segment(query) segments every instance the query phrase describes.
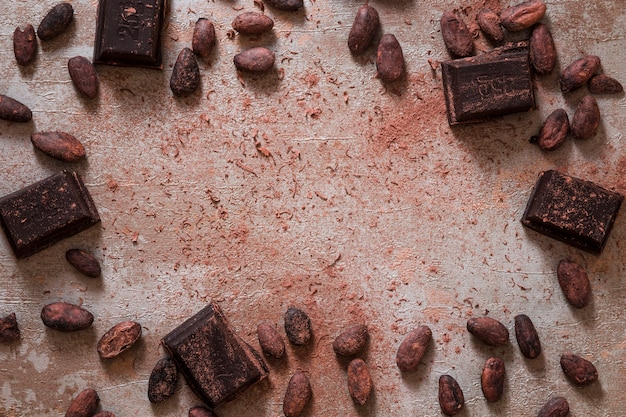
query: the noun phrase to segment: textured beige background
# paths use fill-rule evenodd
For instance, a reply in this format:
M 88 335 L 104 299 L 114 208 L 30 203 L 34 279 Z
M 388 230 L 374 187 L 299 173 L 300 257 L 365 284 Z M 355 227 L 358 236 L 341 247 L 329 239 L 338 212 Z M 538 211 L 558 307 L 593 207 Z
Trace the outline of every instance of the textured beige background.
M 255 324 L 262 319 L 282 327 L 282 314 L 291 303 L 305 309 L 312 318 L 316 339 L 307 349 L 288 348 L 288 359 L 270 362 L 271 377 L 218 410 L 219 416 L 280 416 L 286 380 L 299 368 L 309 373 L 315 395 L 304 416 L 438 416 L 437 379 L 446 372 L 456 378 L 465 392 L 466 408 L 460 416 L 532 416 L 554 394 L 568 398 L 573 416 L 621 417 L 626 386 L 625 261 L 626 218 L 622 209 L 603 255 L 590 255 L 521 228 L 519 220 L 539 170 L 555 168 L 626 194 L 626 101 L 623 95 L 598 98 L 603 123 L 596 137 L 584 142 L 569 141 L 550 154 L 527 142 L 550 111 L 563 106 L 571 116 L 585 89 L 563 96 L 557 88 L 557 73 L 536 80 L 538 110 L 477 125 L 450 129 L 446 121 L 438 61 L 448 59 L 437 23 L 443 11 L 458 8 L 470 23 L 484 0 L 374 1 L 385 33 L 394 33 L 404 49 L 408 72 L 405 80 L 385 86 L 375 77 L 374 50 L 355 60 L 345 43 L 359 1 L 305 0 L 305 10 L 293 14 L 266 9 L 276 22 L 274 33 L 258 39 L 228 38 L 230 23 L 239 10 L 255 10 L 252 0 L 172 0 L 163 37 L 164 71 L 99 66 L 100 90 L 97 100 L 83 100 L 74 89 L 66 70 L 67 59 L 77 55 L 92 56 L 97 1 L 74 0 L 75 20 L 67 34 L 40 46 L 37 60 L 29 68 L 18 68 L 11 51 L 15 26 L 38 22 L 55 1 L 0 1 L 0 91 L 32 107 L 33 121 L 25 125 L 0 121 L 0 196 L 68 167 L 81 172 L 100 210 L 102 224 L 27 259 L 16 261 L 4 236 L 0 237 L 0 314 L 16 313 L 22 332 L 21 342 L 0 346 L 0 416 L 62 416 L 72 397 L 88 386 L 99 392 L 103 407 L 120 416 L 183 416 L 198 400 L 181 380 L 174 397 L 157 407 L 146 400 L 147 379 L 155 362 L 164 355 L 159 339 L 212 299 L 217 300 L 239 334 L 256 347 Z M 593 1 L 551 0 L 545 20 L 553 31 L 561 68 L 586 53 L 600 55 L 604 72 L 626 82 L 626 15 L 623 0 Z M 357 410 L 347 393 L 345 365 L 332 354 L 332 339 L 354 321 L 368 323 L 372 340 L 365 355 L 377 390 L 369 404 Z M 206 16 L 216 24 L 219 45 L 209 64 L 202 63 L 202 90 L 187 99 L 174 99 L 167 84 L 179 49 L 190 45 L 193 22 Z M 71 167 L 32 150 L 30 132 L 59 129 L 74 134 L 87 146 L 88 160 Z M 581 311 L 567 306 L 554 275 L 557 262 L 567 256 L 588 268 L 593 292 L 592 304 Z M 66 335 L 44 328 L 39 316 L 43 304 L 60 300 L 82 304 L 96 316 L 92 329 Z M 404 334 L 418 324 L 429 324 L 435 339 L 417 373 L 402 376 L 394 364 L 394 354 Z M 116 360 L 100 361 L 94 344 L 110 326 L 127 319 L 140 321 L 145 332 L 140 344 Z M 487 314 L 505 323 L 511 332 L 511 345 L 495 349 L 479 344 L 464 330 L 467 318 Z M 237 76 L 231 60 L 238 51 L 263 44 L 277 52 L 276 71 L 263 76 Z M 559 355 L 567 350 L 582 355 L 598 366 L 599 382 L 582 390 L 569 384 L 559 366 Z M 494 354 L 503 358 L 507 367 L 506 391 L 500 403 L 487 404 L 480 389 L 480 372 L 485 359 Z M 545 351 L 538 360 L 524 360 L 513 338 L 513 316 L 528 313 L 538 329 Z M 103 277 L 95 280 L 78 275 L 63 258 L 70 247 L 90 248 L 102 262 Z M 516 2 L 491 0 L 488 5 L 499 8 Z M 486 51 L 490 46 L 478 39 L 478 48 Z M 256 142 L 272 156 L 257 151 Z

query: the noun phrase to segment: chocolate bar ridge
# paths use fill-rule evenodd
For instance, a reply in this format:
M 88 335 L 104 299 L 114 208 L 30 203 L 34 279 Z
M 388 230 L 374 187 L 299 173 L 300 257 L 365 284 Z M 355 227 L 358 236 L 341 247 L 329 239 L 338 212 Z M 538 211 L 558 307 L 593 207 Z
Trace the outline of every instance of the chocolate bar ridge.
M 549 170 L 541 173 L 531 194 L 521 221 L 524 226 L 548 236 L 581 249 L 597 254 L 601 253 L 605 245 L 624 198 L 621 194 L 601 187 L 591 182 L 572 177 L 553 170 Z
M 89 193 L 77 172 L 62 171 L 62 172 L 30 185 L 0 199 L 0 223 L 17 257 L 24 258 L 42 250 L 65 238 L 69 237 L 86 229 L 100 221 L 96 207 Z

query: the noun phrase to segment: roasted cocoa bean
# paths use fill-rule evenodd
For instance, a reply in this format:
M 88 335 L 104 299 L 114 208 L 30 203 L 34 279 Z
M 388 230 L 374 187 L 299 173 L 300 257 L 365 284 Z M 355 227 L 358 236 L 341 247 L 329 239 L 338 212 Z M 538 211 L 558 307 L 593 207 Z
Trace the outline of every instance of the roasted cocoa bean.
M 356 15 L 348 37 L 348 47 L 353 54 L 358 55 L 364 53 L 372 43 L 378 33 L 380 26 L 379 14 L 374 7 L 367 5 L 363 5 L 358 10 Z
M 342 356 L 353 356 L 359 354 L 365 347 L 369 339 L 369 334 L 366 326 L 361 324 L 350 327 L 340 334 L 333 342 L 333 349 L 336 354 Z
M 178 377 L 178 370 L 174 358 L 166 357 L 159 360 L 154 367 L 149 378 L 148 387 L 148 397 L 150 402 L 155 403 L 159 403 L 169 398 L 174 394 Z
M 402 77 L 405 71 L 405 63 L 402 49 L 394 34 L 384 34 L 380 40 L 377 51 L 376 65 L 377 71 L 377 76 L 384 81 L 394 81 Z
M 44 306 L 41 313 L 41 319 L 46 326 L 55 330 L 66 332 L 78 331 L 86 329 L 92 325 L 94 317 L 89 311 L 79 306 L 65 302 L 56 302 Z
M 529 51 L 530 61 L 535 71 L 539 74 L 544 75 L 552 72 L 556 64 L 556 50 L 551 32 L 545 24 L 537 24 L 533 28 L 529 42 Z
M 266 3 L 279 10 L 294 11 L 298 10 L 303 7 L 303 0 L 265 0 Z
M 521 352 L 526 358 L 533 359 L 539 356 L 541 352 L 541 345 L 539 337 L 534 325 L 531 320 L 527 315 L 522 314 L 515 316 L 515 333 L 517 342 Z
M 56 131 L 57 132 L 35 132 L 31 134 L 31 141 L 34 147 L 51 157 L 66 162 L 77 162 L 86 156 L 85 149 L 81 142 L 69 133 Z
M 290 305 L 284 316 L 284 326 L 287 337 L 290 342 L 295 345 L 304 345 L 311 339 L 312 333 L 311 321 L 305 312 Z
M 216 35 L 214 26 L 212 22 L 205 18 L 200 18 L 195 22 L 192 38 L 192 49 L 195 54 L 205 59 L 209 57 L 216 43 Z
M 493 346 L 501 346 L 507 344 L 509 340 L 509 333 L 506 327 L 501 322 L 489 317 L 481 317 L 477 318 L 472 318 L 467 321 L 467 330 L 473 335 L 486 344 Z
M 96 278 L 100 276 L 101 272 L 101 268 L 99 263 L 95 256 L 88 252 L 81 249 L 71 249 L 66 252 L 66 260 L 75 268 L 80 272 L 85 275 L 92 278 Z
M 442 16 L 440 20 L 441 31 L 445 46 L 454 57 L 464 57 L 471 56 L 474 50 L 474 46 L 472 36 L 466 24 L 455 14 L 451 12 L 445 12 Z
M 373 387 L 372 379 L 368 368 L 365 362 L 359 358 L 355 358 L 349 364 L 347 370 L 347 375 L 349 392 L 354 402 L 358 405 L 362 406 L 369 400 Z
M 509 7 L 502 11 L 500 17 L 502 26 L 509 31 L 513 32 L 520 31 L 529 28 L 542 19 L 546 11 L 546 6 L 544 2 L 540 0 L 531 0 L 517 5 Z
M 73 82 L 78 91 L 90 98 L 94 98 L 96 96 L 98 88 L 98 79 L 95 67 L 86 57 L 78 56 L 68 60 L 68 71 Z
M 565 93 L 575 90 L 583 86 L 597 72 L 600 67 L 601 62 L 599 56 L 587 55 L 573 62 L 562 71 L 559 80 L 560 89 Z
M 139 323 L 131 321 L 124 321 L 114 326 L 110 329 L 102 336 L 97 344 L 97 351 L 102 359 L 114 358 L 130 348 L 140 339 L 142 331 L 141 326 Z
M 3 318 L 0 318 L 0 343 L 4 343 L 19 340 L 21 335 L 18 327 L 15 313 L 10 313 L 9 315 Z
M 72 5 L 69 3 L 64 2 L 56 5 L 48 12 L 39 25 L 37 31 L 37 36 L 42 40 L 50 40 L 64 32 L 70 24 L 73 19 L 73 15 L 74 11 Z
M 5 95 L 0 94 L 0 119 L 2 119 L 14 122 L 29 122 L 32 118 L 32 113 L 30 109 L 25 105 L 18 101 L 12 98 Z
M 579 386 L 586 386 L 591 384 L 598 379 L 598 373 L 596 367 L 589 361 L 577 355 L 569 353 L 564 353 L 560 359 L 560 364 L 563 371 L 568 378 L 575 384 Z
M 32 25 L 28 24 L 23 30 L 19 27 L 15 29 L 13 39 L 14 54 L 17 62 L 19 65 L 26 66 L 34 60 L 37 52 L 37 43 L 35 31 Z
M 188 413 L 188 417 L 217 417 L 217 415 L 212 411 L 204 407 L 200 406 L 191 407 Z
M 536 417 L 565 417 L 569 415 L 569 405 L 566 399 L 562 397 L 555 397 L 551 399 L 542 407 Z
M 566 138 L 570 128 L 568 115 L 564 109 L 555 109 L 548 117 L 544 123 L 537 138 L 537 142 L 540 148 L 547 151 L 554 150 L 563 143 Z
M 241 71 L 257 73 L 261 72 L 265 72 L 269 70 L 273 67 L 275 60 L 275 53 L 264 47 L 253 47 L 234 56 L 234 63 L 236 68 Z
M 90 388 L 87 388 L 77 395 L 72 401 L 66 411 L 65 417 L 92 417 L 96 412 L 100 399 L 96 391 Z
M 575 139 L 589 139 L 595 136 L 600 124 L 600 111 L 596 99 L 588 94 L 581 101 L 578 105 L 575 112 L 570 125 L 570 129 Z
M 557 276 L 559 284 L 567 301 L 574 307 L 579 309 L 585 307 L 589 301 L 591 293 L 591 289 L 588 275 L 584 268 L 575 262 L 570 260 L 561 260 L 558 265 L 557 270 Z
M 481 388 L 486 399 L 490 402 L 496 402 L 501 398 L 504 389 L 505 371 L 505 365 L 503 360 L 499 358 L 493 357 L 488 359 L 487 360 L 481 374 Z
M 257 327 L 257 335 L 262 352 L 267 356 L 273 357 L 278 359 L 283 357 L 285 353 L 285 344 L 282 337 L 275 327 L 265 323 L 260 323 Z
M 257 12 L 245 12 L 240 14 L 232 21 L 232 28 L 241 34 L 248 35 L 259 35 L 271 31 L 274 25 L 274 21 L 265 14 Z
M 622 84 L 617 80 L 611 77 L 604 74 L 599 74 L 591 77 L 588 82 L 588 88 L 591 93 L 596 94 L 613 94 L 620 93 L 624 91 Z
M 480 28 L 487 37 L 490 40 L 495 43 L 499 43 L 503 41 L 504 37 L 504 33 L 501 24 L 499 15 L 492 10 L 487 8 L 483 8 L 478 12 L 477 17 L 477 22 Z
M 104 410 L 93 415 L 93 417 L 115 417 L 114 413 Z
M 198 64 L 192 50 L 188 48 L 183 48 L 179 54 L 174 66 L 170 80 L 170 87 L 172 92 L 179 97 L 187 97 L 196 91 L 200 84 L 200 72 Z
M 302 412 L 312 397 L 312 390 L 309 379 L 303 371 L 297 371 L 289 380 L 284 399 L 283 406 L 283 411 L 286 417 L 296 417 L 300 416 Z
M 400 345 L 396 354 L 396 364 L 401 371 L 410 372 L 416 370 L 426 351 L 432 339 L 432 331 L 427 325 L 421 325 L 410 332 L 406 335 Z
M 444 414 L 451 416 L 458 414 L 464 408 L 464 395 L 459 385 L 455 379 L 448 375 L 441 375 L 439 379 L 439 384 L 438 397 L 440 406 Z

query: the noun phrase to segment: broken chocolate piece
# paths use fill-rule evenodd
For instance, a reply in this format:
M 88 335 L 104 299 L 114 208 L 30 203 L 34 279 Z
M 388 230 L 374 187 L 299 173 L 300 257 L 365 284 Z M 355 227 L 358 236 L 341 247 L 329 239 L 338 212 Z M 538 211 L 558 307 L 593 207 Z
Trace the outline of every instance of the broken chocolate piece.
M 61 240 L 78 233 L 101 221 L 94 203 L 79 175 L 75 172 L 63 171 L 55 175 L 26 187 L 0 199 L 0 223 L 15 254 L 19 258 L 24 258 L 44 249 Z
M 94 63 L 101 64 L 144 67 L 162 69 L 161 36 L 165 10 L 165 0 L 100 0 L 98 13 L 94 54 Z
M 212 303 L 179 326 L 162 339 L 162 343 L 175 361 L 188 384 L 203 401 L 212 408 L 234 399 L 236 395 L 267 376 L 269 371 L 260 354 L 238 336 L 230 326 L 217 303 Z
M 517 112 L 526 111 L 535 107 L 535 100 L 529 60 L 529 45 L 527 41 L 511 43 L 479 56 L 464 58 L 446 62 L 442 62 L 442 77 L 449 124 L 451 125 L 480 122 L 489 118 Z
M 565 243 L 593 253 L 600 254 L 604 247 L 624 197 L 619 193 L 605 189 L 591 182 L 579 179 L 552 170 L 541 173 L 529 200 L 524 214 L 521 221 L 524 226 Z

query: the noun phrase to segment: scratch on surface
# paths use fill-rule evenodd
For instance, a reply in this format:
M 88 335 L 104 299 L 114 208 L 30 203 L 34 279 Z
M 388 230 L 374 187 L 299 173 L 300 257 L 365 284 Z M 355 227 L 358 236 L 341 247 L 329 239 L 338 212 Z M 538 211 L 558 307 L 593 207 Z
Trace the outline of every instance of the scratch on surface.
M 146 384 L 148 383 L 148 379 L 141 379 L 143 380 L 139 380 L 111 386 L 104 388 L 100 388 L 100 391 L 111 391 L 119 388 L 123 388 L 129 386 L 141 384 Z

